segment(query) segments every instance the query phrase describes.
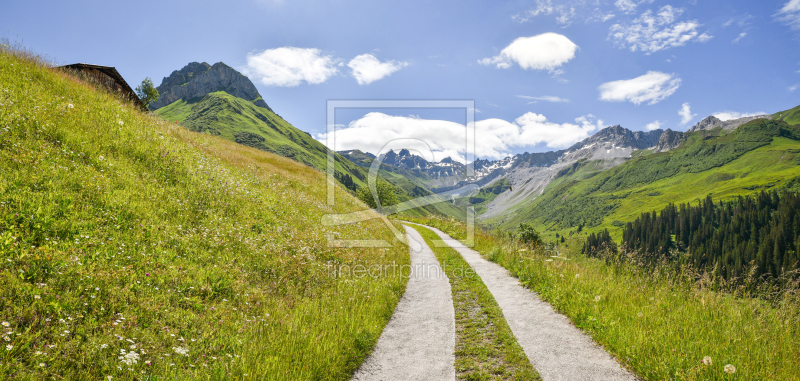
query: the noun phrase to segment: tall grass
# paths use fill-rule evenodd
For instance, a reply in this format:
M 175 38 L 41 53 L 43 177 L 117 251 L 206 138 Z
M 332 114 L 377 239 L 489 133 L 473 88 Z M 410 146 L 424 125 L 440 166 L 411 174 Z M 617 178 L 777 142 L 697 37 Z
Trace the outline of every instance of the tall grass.
M 51 70 L 46 63 L 18 48 L 1 47 L 0 52 L 0 325 L 0 379 L 250 379 L 269 380 L 348 379 L 372 348 L 404 290 L 406 280 L 397 273 L 375 278 L 334 277 L 328 269 L 331 264 L 408 264 L 408 249 L 396 244 L 393 248 L 352 249 L 328 247 L 326 237 L 393 240 L 391 232 L 377 220 L 339 227 L 321 227 L 322 215 L 360 210 L 366 206 L 339 188 L 334 209 L 325 203 L 326 176 L 294 161 L 207 135 L 192 132 L 139 110 L 61 71 Z
M 697 274 L 686 268 L 676 270 L 668 266 L 643 267 L 637 264 L 633 255 L 605 259 L 589 258 L 580 254 L 581 239 L 574 237 L 565 245 L 551 249 L 526 247 L 504 233 L 491 234 L 477 231 L 476 236 L 476 249 L 489 259 L 505 267 L 523 283 L 602 345 L 626 367 L 645 380 L 796 380 L 800 378 L 800 299 L 796 288 L 784 288 L 779 295 L 744 294 L 733 289 L 713 290 L 709 274 Z M 465 236 L 465 227 L 454 220 L 442 218 L 416 219 L 414 220 L 441 229 L 456 238 Z

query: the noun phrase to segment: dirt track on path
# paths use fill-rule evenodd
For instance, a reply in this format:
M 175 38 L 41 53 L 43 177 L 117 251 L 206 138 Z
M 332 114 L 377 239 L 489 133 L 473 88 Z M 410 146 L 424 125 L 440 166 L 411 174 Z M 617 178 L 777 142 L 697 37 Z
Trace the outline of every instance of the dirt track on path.
M 407 236 L 411 245 L 411 272 L 405 292 L 371 354 L 356 372 L 351 380 L 364 381 L 411 380 L 428 381 L 446 380 L 451 381 L 455 379 L 454 357 L 455 339 L 455 318 L 450 285 L 447 276 L 443 273 L 435 256 L 425 243 L 419 233 L 409 227 L 405 227 Z

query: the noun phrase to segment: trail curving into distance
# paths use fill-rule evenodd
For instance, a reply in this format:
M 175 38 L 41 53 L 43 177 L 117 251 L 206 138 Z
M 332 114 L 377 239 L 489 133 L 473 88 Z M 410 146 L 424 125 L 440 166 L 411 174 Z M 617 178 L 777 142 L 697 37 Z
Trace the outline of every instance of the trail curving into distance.
M 405 292 L 395 309 L 390 321 L 384 329 L 372 353 L 355 373 L 352 380 L 357 381 L 377 381 L 394 380 L 433 381 L 444 380 L 453 381 L 455 377 L 455 316 L 449 280 L 441 269 L 435 256 L 418 232 L 406 226 L 406 232 L 411 249 L 411 272 Z
M 618 362 L 587 335 L 574 326 L 567 317 L 556 312 L 550 305 L 539 298 L 537 294 L 526 288 L 502 266 L 484 259 L 478 252 L 468 248 L 436 228 L 420 225 L 432 230 L 446 243 L 459 252 L 480 277 L 499 305 L 508 324 L 531 363 L 545 381 L 616 380 L 638 380 L 635 376 L 620 366 Z

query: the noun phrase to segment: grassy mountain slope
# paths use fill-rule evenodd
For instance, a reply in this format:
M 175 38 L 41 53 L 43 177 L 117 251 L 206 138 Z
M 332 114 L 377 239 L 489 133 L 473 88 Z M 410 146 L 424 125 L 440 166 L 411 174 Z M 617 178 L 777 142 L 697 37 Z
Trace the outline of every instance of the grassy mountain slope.
M 327 170 L 327 148 L 308 134 L 294 127 L 269 109 L 257 106 L 254 101 L 250 101 L 230 95 L 223 91 L 217 91 L 198 99 L 178 100 L 155 111 L 161 117 L 179 124 L 191 130 L 219 136 L 237 143 L 293 159 L 323 172 Z M 379 174 L 398 188 L 398 200 L 405 201 L 413 198 L 430 194 L 426 189 L 408 180 L 404 176 L 382 170 Z M 366 187 L 368 170 L 335 153 L 335 174 L 349 175 L 355 187 Z M 446 203 L 438 204 L 414 209 L 406 212 L 413 215 L 423 215 L 431 213 L 457 216 L 459 212 Z
M 597 170 L 597 162 L 586 162 L 554 181 L 535 201 L 516 210 L 516 214 L 490 221 L 506 228 L 512 228 L 524 221 L 532 221 L 539 230 L 547 230 L 546 236 L 567 233 L 582 225 L 597 230 L 608 227 L 615 238 L 620 238 L 623 222 L 632 221 L 643 212 L 662 208 L 670 202 L 691 202 L 711 194 L 716 199 L 748 194 L 764 189 L 794 184 L 794 179 L 800 176 L 800 126 L 791 126 L 781 121 L 756 120 L 740 127 L 733 132 L 723 135 L 719 129 L 710 132 L 702 131 L 690 134 L 684 145 L 672 151 L 656 154 L 642 155 L 624 164 L 605 171 Z
M 385 272 L 376 277 L 353 277 L 342 271 L 337 277 L 329 270 L 331 265 L 407 265 L 408 248 L 395 242 L 390 231 L 378 220 L 333 227 L 320 226 L 322 215 L 362 210 L 366 206 L 339 188 L 335 208 L 326 206 L 326 179 L 320 172 L 291 160 L 209 135 L 193 132 L 146 114 L 65 74 L 33 63 L 34 59 L 0 50 L 0 237 L 0 369 L 0 379 L 262 379 L 349 379 L 376 341 L 404 290 L 406 280 L 398 273 Z M 395 247 L 354 249 L 329 247 L 326 237 L 332 234 L 341 239 L 386 239 Z
M 800 105 L 789 110 L 784 111 L 773 114 L 772 119 L 775 120 L 780 120 L 785 122 L 789 124 L 800 124 Z
M 327 148 L 308 134 L 296 128 L 270 110 L 256 105 L 250 101 L 230 95 L 221 90 L 198 99 L 178 100 L 155 111 L 161 117 L 178 123 L 194 131 L 209 133 L 241 144 L 287 157 L 322 171 L 327 169 Z M 335 153 L 336 172 L 350 174 L 357 185 L 364 186 L 365 172 L 360 167 Z

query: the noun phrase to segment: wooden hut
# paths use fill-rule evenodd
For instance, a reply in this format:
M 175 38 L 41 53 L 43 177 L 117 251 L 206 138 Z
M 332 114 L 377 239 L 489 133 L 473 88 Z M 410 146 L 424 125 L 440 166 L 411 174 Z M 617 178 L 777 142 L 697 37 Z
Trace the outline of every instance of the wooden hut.
M 87 78 L 91 81 L 106 87 L 111 92 L 119 95 L 123 98 L 132 102 L 146 111 L 147 109 L 133 90 L 114 67 L 94 65 L 83 63 L 60 66 L 59 68 L 73 71 Z

